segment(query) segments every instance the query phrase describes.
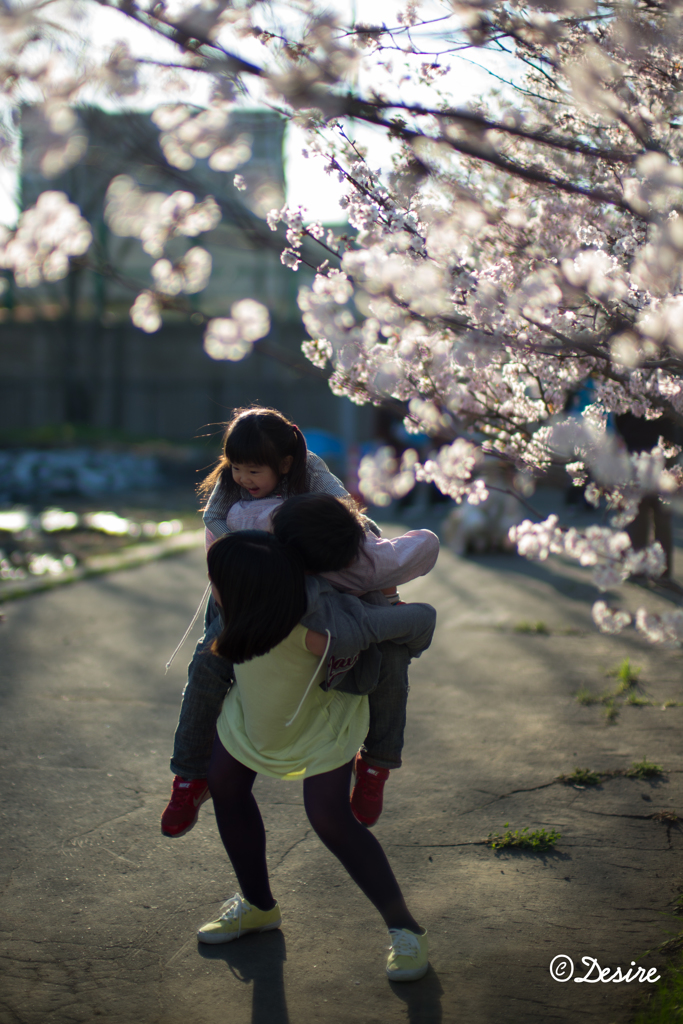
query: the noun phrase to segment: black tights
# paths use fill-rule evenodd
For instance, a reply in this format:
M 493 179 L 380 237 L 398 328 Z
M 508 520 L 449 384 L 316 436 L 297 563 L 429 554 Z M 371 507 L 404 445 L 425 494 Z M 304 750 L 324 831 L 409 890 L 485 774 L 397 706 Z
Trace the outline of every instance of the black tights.
M 377 909 L 389 928 L 407 928 L 418 933 L 421 929 L 408 910 L 397 882 L 382 847 L 372 833 L 355 819 L 350 807 L 349 793 L 352 761 L 339 768 L 304 779 L 304 804 L 309 821 L 322 842 L 340 861 L 352 878 Z M 266 839 L 262 818 L 252 790 L 257 773 L 234 758 L 215 737 L 208 779 L 220 835 L 233 867 L 243 895 L 247 901 L 262 910 L 270 909 L 275 903 L 270 887 L 266 861 Z

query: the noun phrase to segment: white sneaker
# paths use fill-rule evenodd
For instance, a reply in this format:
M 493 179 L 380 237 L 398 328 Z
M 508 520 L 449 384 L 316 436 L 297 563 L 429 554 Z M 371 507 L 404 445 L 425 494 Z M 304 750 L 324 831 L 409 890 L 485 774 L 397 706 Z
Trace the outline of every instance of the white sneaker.
M 427 932 L 420 935 L 407 929 L 390 929 L 389 934 L 391 941 L 391 951 L 388 958 L 386 972 L 389 979 L 396 982 L 418 980 L 426 974 L 429 966 Z
M 263 911 L 251 905 L 238 893 L 222 904 L 220 917 L 202 926 L 197 933 L 199 941 L 212 944 L 229 942 L 249 933 L 266 931 L 278 928 L 281 923 L 281 913 L 277 901 L 271 910 Z

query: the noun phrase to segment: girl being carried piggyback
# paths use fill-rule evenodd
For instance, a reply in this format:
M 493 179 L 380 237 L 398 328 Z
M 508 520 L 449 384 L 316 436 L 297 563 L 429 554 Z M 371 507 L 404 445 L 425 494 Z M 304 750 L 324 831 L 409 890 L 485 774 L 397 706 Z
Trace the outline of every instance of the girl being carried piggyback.
M 322 493 L 346 497 L 347 492 L 340 480 L 331 473 L 324 461 L 307 449 L 305 438 L 299 428 L 275 409 L 257 407 L 238 410 L 227 426 L 221 460 L 200 487 L 200 495 L 209 498 L 202 518 L 209 535 L 208 542 L 232 531 L 227 524 L 228 513 L 236 503 L 278 496 L 284 499 L 301 493 Z
M 351 501 L 342 484 L 319 457 L 308 451 L 301 431 L 276 410 L 257 407 L 238 411 L 227 426 L 221 462 L 203 483 L 201 492 L 210 496 L 204 515 L 207 546 L 220 536 L 248 528 L 273 529 L 269 518 L 285 500 L 300 494 L 295 514 L 282 521 L 286 541 L 295 545 L 311 573 L 325 568 L 314 548 L 316 534 L 321 533 L 330 569 L 344 569 L 328 578 L 335 588 L 350 594 L 395 590 L 396 585 L 429 571 L 436 560 L 439 540 L 428 531 L 414 531 L 392 541 L 380 540 L 366 529 L 376 527 L 353 510 L 337 506 L 333 498 Z M 231 665 L 210 650 L 219 625 L 216 604 L 210 599 L 206 610 L 205 633 L 190 664 L 170 767 L 175 775 L 171 800 L 162 817 L 162 832 L 171 838 L 183 835 L 195 825 L 201 804 L 210 797 L 206 779 L 216 722 L 232 678 Z M 391 768 L 400 767 L 408 683 L 407 668 L 412 654 L 400 644 L 381 644 L 382 652 L 365 655 L 367 680 L 368 657 L 376 667 L 375 694 L 371 694 L 371 732 L 356 765 L 357 779 L 352 801 L 353 812 L 364 824 L 373 824 L 381 812 L 383 786 Z M 334 507 L 315 505 L 314 495 L 327 495 Z M 352 670 L 345 685 L 353 692 L 370 692 L 369 688 L 354 689 Z M 348 659 L 338 659 L 344 669 Z M 321 595 L 323 606 L 330 600 Z

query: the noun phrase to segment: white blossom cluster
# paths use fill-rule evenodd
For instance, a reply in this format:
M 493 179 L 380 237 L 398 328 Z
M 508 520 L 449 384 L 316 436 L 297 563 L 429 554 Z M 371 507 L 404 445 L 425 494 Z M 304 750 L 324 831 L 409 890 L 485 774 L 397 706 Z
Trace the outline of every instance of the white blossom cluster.
M 161 257 L 169 240 L 179 235 L 193 237 L 217 227 L 221 217 L 220 209 L 211 195 L 198 203 L 192 193 L 178 190 L 170 195 L 159 192 L 144 192 L 128 175 L 119 175 L 113 179 L 108 188 L 106 197 L 105 216 L 111 230 L 119 236 L 139 238 L 142 243 L 144 251 L 156 258 Z
M 236 135 L 230 128 L 230 116 L 232 105 L 223 103 L 198 112 L 183 104 L 166 104 L 156 108 L 152 116 L 154 123 L 162 130 L 159 139 L 165 157 L 169 164 L 182 170 L 189 170 L 194 167 L 197 159 L 207 159 L 212 170 L 230 172 L 251 158 L 251 137 L 244 133 Z
M 68 274 L 70 257 L 81 256 L 88 250 L 92 241 L 92 232 L 89 224 L 81 215 L 79 208 L 68 200 L 64 192 L 48 191 L 41 193 L 35 205 L 22 214 L 15 232 L 6 231 L 0 252 L 0 265 L 13 272 L 16 283 L 21 287 L 34 287 L 44 281 L 55 281 L 63 278 Z
M 145 289 L 136 298 L 130 311 L 131 320 L 135 326 L 147 333 L 154 333 L 162 327 L 161 304 L 158 296 L 152 291 Z
M 594 602 L 592 609 L 592 617 L 601 632 L 614 635 L 622 632 L 631 623 L 632 619 L 631 615 L 622 609 L 613 610 L 603 601 Z
M 304 238 L 304 211 L 300 207 L 294 210 L 285 205 L 282 209 L 271 209 L 265 218 L 271 231 L 276 231 L 279 223 L 283 222 L 287 225 L 286 234 L 287 247 L 283 251 L 280 257 L 282 264 L 296 272 L 301 262 L 300 253 Z
M 458 438 L 451 445 L 442 447 L 435 458 L 428 460 L 416 470 L 416 479 L 435 483 L 442 493 L 447 494 L 459 503 L 466 497 L 469 504 L 476 505 L 486 501 L 488 494 L 484 481 L 480 479 L 472 481 L 471 477 L 475 466 L 481 457 L 476 447 L 464 438 Z
M 679 647 L 683 642 L 683 609 L 678 608 L 660 613 L 649 612 L 643 608 L 638 609 L 634 617 L 623 609 L 611 610 L 604 601 L 598 601 L 593 605 L 592 616 L 600 631 L 609 634 L 617 634 L 632 623 L 641 634 L 651 643 Z
M 211 195 L 199 203 L 191 192 L 180 191 L 170 194 L 142 191 L 131 177 L 120 174 L 110 182 L 106 197 L 105 216 L 112 231 L 119 236 L 140 238 L 144 251 L 157 259 L 151 270 L 155 289 L 144 289 L 137 297 L 131 309 L 131 319 L 136 326 L 147 333 L 154 333 L 161 328 L 163 296 L 176 296 L 182 293 L 192 294 L 205 289 L 211 274 L 212 259 L 208 251 L 199 246 L 192 247 L 175 263 L 163 256 L 165 247 L 171 239 L 178 236 L 193 237 L 216 228 L 221 218 L 220 209 Z
M 215 318 L 209 321 L 204 334 L 204 349 L 211 358 L 218 360 L 240 361 L 250 352 L 254 342 L 266 336 L 270 330 L 270 317 L 266 307 L 253 299 L 243 299 L 231 305 L 231 318 Z
M 387 507 L 394 498 L 401 498 L 411 490 L 415 482 L 415 469 L 418 459 L 417 452 L 412 449 L 405 450 L 399 462 L 395 457 L 394 449 L 382 446 L 374 455 L 367 455 L 362 458 L 359 468 L 359 488 L 364 497 L 379 507 Z
M 683 471 L 679 465 L 668 465 L 666 461 L 679 455 L 679 449 L 660 438 L 658 444 L 650 451 L 629 453 L 616 434 L 606 432 L 603 416 L 598 422 L 590 417 L 596 407 L 590 407 L 582 417 L 567 420 L 548 433 L 548 442 L 555 452 L 565 456 L 580 455 L 581 461 L 566 464 L 566 469 L 573 482 L 579 485 L 585 484 L 590 473 L 590 481 L 584 492 L 587 500 L 597 508 L 603 496 L 612 512 L 611 524 L 619 530 L 632 521 L 637 513 L 640 498 L 644 495 L 660 495 L 664 500 L 679 491 L 683 485 Z
M 526 520 L 510 529 L 509 536 L 521 554 L 528 558 L 544 561 L 552 554 L 567 557 L 592 570 L 593 583 L 602 591 L 613 590 L 631 576 L 660 577 L 666 569 L 666 558 L 661 545 L 657 542 L 641 550 L 634 550 L 628 534 L 593 525 L 582 531 L 572 528 L 567 530 L 560 528 L 557 515 L 551 515 L 545 521 L 536 523 Z M 641 607 L 635 615 L 635 624 L 638 630 L 653 643 L 666 643 L 683 641 L 683 610 L 679 609 L 661 614 L 651 614 Z M 629 613 L 622 609 L 611 609 L 604 600 L 594 602 L 591 616 L 602 633 L 619 634 L 634 621 Z
M 683 641 L 683 609 L 678 608 L 673 610 L 657 614 L 648 612 L 644 609 L 639 609 L 636 615 L 636 628 L 652 643 L 680 646 Z
M 631 575 L 659 576 L 665 571 L 666 563 L 662 546 L 657 542 L 641 550 L 633 550 L 628 533 L 594 525 L 582 530 L 561 528 L 556 514 L 541 522 L 533 523 L 528 519 L 510 529 L 509 537 L 521 555 L 536 560 L 544 561 L 552 554 L 562 555 L 576 561 L 582 566 L 593 568 L 593 581 L 600 590 L 605 591 L 617 586 Z
M 212 259 L 210 254 L 202 247 L 196 246 L 189 249 L 180 260 L 174 263 L 165 258 L 157 261 L 152 267 L 151 272 L 156 288 L 167 295 L 176 295 L 182 293 L 192 294 L 204 290 L 211 273 Z

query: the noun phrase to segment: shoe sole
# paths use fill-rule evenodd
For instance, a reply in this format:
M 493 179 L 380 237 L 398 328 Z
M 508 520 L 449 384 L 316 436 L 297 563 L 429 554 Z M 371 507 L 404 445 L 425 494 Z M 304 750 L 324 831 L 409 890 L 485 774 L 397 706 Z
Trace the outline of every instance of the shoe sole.
M 352 806 L 352 812 L 356 820 L 365 827 L 369 828 L 375 825 L 379 819 L 381 815 L 371 820 L 365 820 L 357 814 Z
M 197 934 L 198 940 L 206 944 L 217 944 L 226 943 L 249 934 L 256 934 L 276 929 L 280 927 L 282 920 L 281 918 L 276 922 L 271 923 L 260 928 L 246 928 L 241 933 L 227 934 L 213 933 L 203 934 L 200 929 Z
M 198 820 L 199 812 L 204 803 L 211 799 L 209 792 L 207 794 L 198 806 L 194 819 L 191 822 L 182 832 L 171 832 L 164 830 L 163 824 L 161 827 L 161 831 L 162 835 L 168 838 L 179 838 L 185 835 L 194 828 Z
M 194 828 L 198 820 L 198 812 L 194 819 L 183 831 L 174 833 L 165 831 L 163 827 L 161 828 L 161 832 L 164 837 L 171 838 L 179 838 L 185 835 Z
M 386 972 L 388 979 L 393 982 L 406 982 L 418 980 L 425 976 L 429 968 L 429 962 L 424 967 L 411 971 L 406 970 L 390 972 L 388 969 Z

